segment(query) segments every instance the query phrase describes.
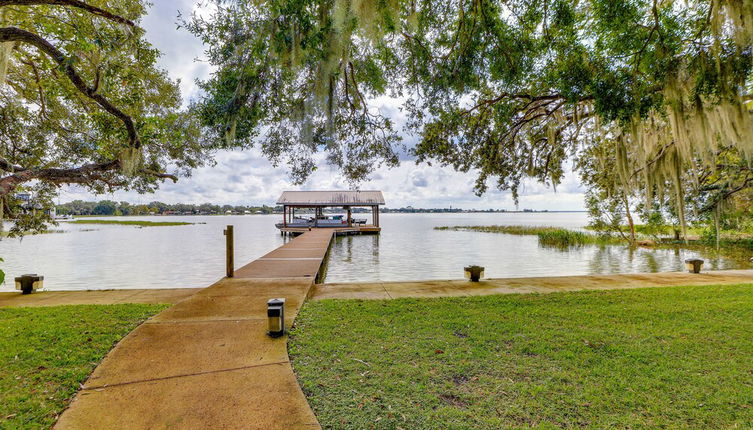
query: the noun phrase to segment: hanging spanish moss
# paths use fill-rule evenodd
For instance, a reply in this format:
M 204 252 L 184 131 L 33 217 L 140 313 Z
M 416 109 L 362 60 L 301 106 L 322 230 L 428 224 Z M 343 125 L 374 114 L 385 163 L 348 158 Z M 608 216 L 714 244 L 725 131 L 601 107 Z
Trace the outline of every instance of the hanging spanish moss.
M 7 73 L 10 61 L 11 54 L 14 47 L 14 42 L 4 42 L 0 44 L 0 86 L 6 83 Z
M 138 171 L 141 164 L 142 159 L 141 152 L 138 148 L 129 147 L 121 151 L 119 159 L 121 170 L 127 175 L 134 175 Z
M 336 0 L 330 5 L 329 12 L 323 13 L 320 23 L 321 29 L 330 28 L 325 37 L 325 42 L 323 46 L 324 56 L 318 63 L 314 81 L 314 103 L 330 117 L 333 115 L 334 100 L 338 93 L 339 78 L 347 73 L 345 69 L 350 63 L 351 49 L 355 39 L 367 41 L 371 44 L 379 44 L 386 31 L 394 29 L 398 23 L 399 7 L 399 0 L 390 0 L 385 2 L 368 0 Z M 292 46 L 290 56 L 294 57 L 298 46 Z
M 753 39 L 753 3 L 749 0 L 712 0 L 711 5 L 711 27 L 713 35 L 717 41 L 727 36 L 733 37 L 738 46 L 748 46 Z
M 270 59 L 286 66 L 283 73 L 292 75 L 295 86 L 289 89 L 292 97 L 301 99 L 288 114 L 293 124 L 297 124 L 298 136 L 308 146 L 312 145 L 314 125 L 323 121 L 325 133 L 331 135 L 335 128 L 334 119 L 345 80 L 349 80 L 348 85 L 355 86 L 352 52 L 356 43 L 367 50 L 382 42 L 383 35 L 399 26 L 400 0 L 373 1 L 369 0 L 324 0 L 310 4 L 302 3 L 295 6 L 301 9 L 277 16 L 269 15 L 267 19 L 270 31 L 259 33 L 269 39 L 259 43 L 267 48 Z M 228 104 L 228 114 L 223 135 L 227 145 L 231 146 L 236 138 L 237 124 L 241 107 L 251 97 L 254 90 L 260 86 L 258 81 L 266 78 L 260 74 L 249 78 L 245 76 L 239 78 L 232 98 Z M 353 108 L 363 109 L 365 100 L 352 96 Z M 261 16 L 265 14 L 266 2 L 261 1 L 252 6 L 258 9 Z M 236 36 L 240 39 L 244 38 L 242 28 L 238 27 Z M 240 61 L 246 61 L 239 48 Z M 279 30 L 285 35 L 280 37 Z
M 8 68 L 10 63 L 10 59 L 12 51 L 15 45 L 15 42 L 4 42 L 0 44 L 0 86 L 4 85 L 6 81 Z M 4 24 L 6 20 L 7 14 L 7 10 L 3 10 L 0 14 L 0 25 Z
M 664 104 L 644 117 L 636 117 L 628 127 L 630 131 L 623 137 L 629 151 L 618 152 L 618 158 L 624 166 L 632 162 L 642 181 L 648 205 L 656 194 L 661 200 L 666 192 L 671 192 L 678 217 L 685 234 L 685 198 L 688 186 L 699 187 L 698 169 L 715 171 L 718 163 L 717 157 L 722 148 L 735 148 L 747 163 L 753 162 L 753 120 L 744 99 L 746 83 L 737 63 L 729 61 L 729 52 L 738 52 L 733 57 L 746 58 L 739 53 L 750 50 L 753 39 L 753 0 L 712 0 L 709 12 L 711 28 L 710 50 L 700 52 L 686 64 L 679 66 L 665 83 L 662 93 Z M 637 178 L 632 174 L 627 180 L 620 167 L 620 179 L 625 183 L 634 186 Z M 722 202 L 718 201 L 714 207 L 714 218 L 717 225 Z M 711 81 L 704 82 L 705 75 L 714 76 Z M 713 89 L 707 89 L 710 83 Z
M 713 102 L 697 96 L 689 103 L 686 95 L 694 93 L 684 80 L 671 80 L 664 93 L 667 102 L 663 112 L 654 111 L 647 118 L 634 120 L 629 134 L 624 135 L 626 150 L 618 151 L 618 166 L 627 166 L 632 162 L 642 177 L 648 204 L 657 194 L 661 200 L 666 191 L 671 191 L 675 207 L 684 233 L 686 229 L 685 198 L 687 184 L 699 185 L 696 173 L 698 167 L 714 171 L 717 164 L 717 155 L 722 147 L 734 147 L 749 162 L 753 160 L 753 121 L 740 96 Z M 635 185 L 635 174 L 626 179 L 625 167 L 619 167 L 620 180 L 631 186 Z

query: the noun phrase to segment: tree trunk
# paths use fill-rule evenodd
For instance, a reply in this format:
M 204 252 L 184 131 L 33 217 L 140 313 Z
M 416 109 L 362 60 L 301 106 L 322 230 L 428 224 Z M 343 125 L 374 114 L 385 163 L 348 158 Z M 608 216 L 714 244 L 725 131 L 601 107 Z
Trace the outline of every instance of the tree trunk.
M 633 219 L 631 213 L 628 199 L 624 196 L 623 200 L 625 207 L 626 212 L 626 216 L 630 230 L 630 245 L 634 245 L 636 241 L 635 227 Z
M 719 204 L 717 204 L 715 208 L 714 216 L 715 230 L 715 238 L 717 252 L 720 248 L 720 209 Z

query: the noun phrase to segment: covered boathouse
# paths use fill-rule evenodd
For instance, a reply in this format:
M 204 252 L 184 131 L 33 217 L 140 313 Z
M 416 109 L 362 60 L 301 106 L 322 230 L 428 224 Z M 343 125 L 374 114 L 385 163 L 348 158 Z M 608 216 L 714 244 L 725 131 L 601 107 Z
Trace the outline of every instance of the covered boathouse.
M 276 203 L 283 206 L 283 222 L 275 225 L 284 233 L 297 234 L 316 228 L 334 228 L 337 234 L 378 234 L 381 230 L 379 222 L 379 206 L 385 204 L 384 198 L 381 191 L 362 191 L 284 191 Z M 357 207 L 371 208 L 371 224 L 364 219 L 354 219 L 352 209 Z M 344 215 L 324 215 L 324 208 L 342 208 Z M 302 210 L 309 212 L 308 216 L 301 214 Z M 298 216 L 295 211 L 299 210 Z

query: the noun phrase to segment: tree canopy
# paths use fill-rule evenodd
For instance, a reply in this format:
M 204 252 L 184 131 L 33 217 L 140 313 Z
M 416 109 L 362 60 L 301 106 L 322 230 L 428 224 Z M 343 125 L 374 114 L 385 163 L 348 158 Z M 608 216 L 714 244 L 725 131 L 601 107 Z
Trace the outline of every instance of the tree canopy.
M 556 186 L 565 172 L 568 160 L 596 153 L 614 157 L 610 177 L 630 196 L 642 187 L 648 201 L 668 192 L 682 212 L 687 187 L 700 193 L 730 153 L 734 156 L 736 181 L 715 182 L 721 196 L 749 181 L 749 162 L 753 153 L 753 130 L 748 109 L 753 29 L 753 4 L 745 0 L 625 0 L 547 0 L 536 2 L 517 0 L 381 0 L 277 0 L 261 1 L 215 1 L 212 15 L 194 17 L 185 24 L 210 46 L 209 61 L 218 67 L 214 76 L 203 84 L 207 95 L 196 107 L 216 146 L 250 145 L 260 134 L 264 152 L 275 160 L 287 160 L 301 181 L 313 168 L 312 154 L 323 149 L 350 179 L 359 180 L 381 162 L 395 164 L 398 139 L 390 120 L 374 109 L 374 100 L 387 95 L 399 99 L 409 114 L 409 130 L 421 138 L 411 151 L 418 160 L 478 173 L 476 192 L 484 192 L 493 180 L 498 188 L 511 190 L 516 198 L 522 179 L 529 177 Z M 609 151 L 592 149 L 605 144 Z
M 159 53 L 144 38 L 144 32 L 137 24 L 145 12 L 146 3 L 139 0 L 108 1 L 104 0 L 0 0 L 0 201 L 0 210 L 17 210 L 11 195 L 25 187 L 33 187 L 37 198 L 49 198 L 60 184 L 80 184 L 95 192 L 129 189 L 152 192 L 161 180 L 176 179 L 176 174 L 185 174 L 206 161 L 207 149 L 202 146 L 199 127 L 192 115 L 182 109 L 178 86 L 156 64 Z
M 146 5 L 139 0 L 0 0 L 0 170 L 0 197 L 26 182 L 37 180 L 41 195 L 59 183 L 82 183 L 95 191 L 122 188 L 150 191 L 173 170 L 185 173 L 204 162 L 208 151 L 220 148 L 245 148 L 257 144 L 274 163 L 288 163 L 295 181 L 303 182 L 314 169 L 320 152 L 352 182 L 364 180 L 378 165 L 396 166 L 403 147 L 391 113 L 377 110 L 378 101 L 386 97 L 400 101 L 408 119 L 407 131 L 420 139 L 408 152 L 417 160 L 477 173 L 476 192 L 482 193 L 492 186 L 511 191 L 516 199 L 523 179 L 532 178 L 556 187 L 571 160 L 596 200 L 612 199 L 608 210 L 628 212 L 642 193 L 644 209 L 672 200 L 677 218 L 683 224 L 688 210 L 717 212 L 734 194 L 752 185 L 753 129 L 748 105 L 753 49 L 753 3 L 747 0 L 574 0 L 446 0 L 216 0 L 205 2 L 203 11 L 185 19 L 183 25 L 203 41 L 214 75 L 199 84 L 205 93 L 187 112 L 181 111 L 177 86 L 155 65 L 158 53 L 144 39 L 138 23 Z

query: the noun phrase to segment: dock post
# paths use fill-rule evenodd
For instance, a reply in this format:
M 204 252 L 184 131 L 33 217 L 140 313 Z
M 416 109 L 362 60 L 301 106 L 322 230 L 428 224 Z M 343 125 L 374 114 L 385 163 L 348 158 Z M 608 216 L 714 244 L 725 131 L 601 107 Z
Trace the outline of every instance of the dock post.
M 226 237 L 226 277 L 234 277 L 234 250 L 233 229 L 233 225 L 227 225 L 227 228 L 222 232 Z

